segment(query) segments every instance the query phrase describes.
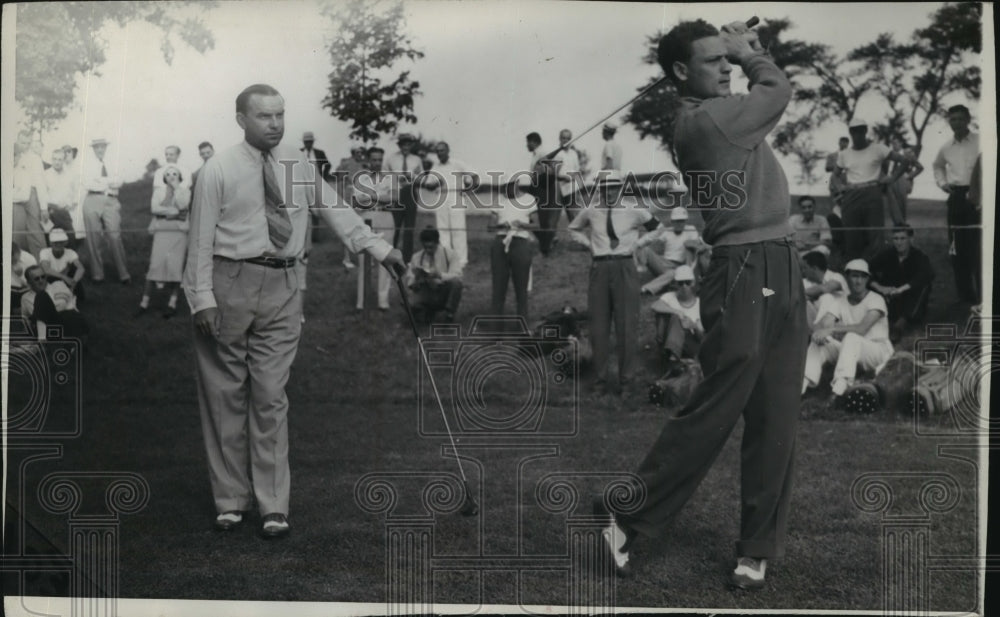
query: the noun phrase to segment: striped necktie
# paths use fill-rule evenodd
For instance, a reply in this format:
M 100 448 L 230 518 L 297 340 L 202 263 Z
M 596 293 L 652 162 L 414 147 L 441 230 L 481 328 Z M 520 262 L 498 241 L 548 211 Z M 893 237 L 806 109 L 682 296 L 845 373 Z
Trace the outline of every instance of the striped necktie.
M 279 249 L 286 245 L 292 233 L 292 226 L 289 215 L 285 209 L 284 204 L 271 162 L 271 156 L 269 151 L 263 153 L 263 174 L 265 213 L 268 225 L 269 239 Z

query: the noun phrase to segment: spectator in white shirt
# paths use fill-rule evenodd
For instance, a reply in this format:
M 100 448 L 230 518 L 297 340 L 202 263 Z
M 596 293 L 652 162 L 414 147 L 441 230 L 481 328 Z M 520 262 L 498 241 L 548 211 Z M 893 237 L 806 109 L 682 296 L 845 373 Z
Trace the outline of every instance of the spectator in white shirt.
M 981 229 L 975 226 L 981 225 L 981 214 L 969 199 L 972 171 L 980 151 L 979 134 L 970 131 L 971 116 L 968 108 L 963 105 L 956 105 L 948 109 L 948 121 L 954 135 L 953 139 L 941 148 L 933 164 L 934 177 L 939 188 L 947 193 L 947 220 L 953 268 L 959 297 L 964 301 L 976 304 L 982 299 L 981 254 Z
M 848 287 L 847 282 L 843 275 L 828 269 L 828 250 L 824 247 L 819 247 L 802 255 L 802 270 L 807 301 L 807 318 L 810 325 L 815 324 L 819 308 L 824 302 L 828 302 L 827 296 L 832 296 L 831 300 L 836 299 L 842 299 L 846 297 Z
M 581 186 L 581 173 L 579 156 L 576 150 L 568 145 L 572 140 L 572 132 L 564 128 L 559 134 L 560 150 L 553 158 L 559 185 L 560 207 L 566 209 L 567 221 L 572 222 L 581 206 L 578 202 L 577 193 Z M 558 217 L 554 222 L 553 228 L 558 226 Z
M 443 323 L 453 323 L 462 294 L 462 267 L 457 255 L 450 249 L 441 245 L 438 231 L 431 226 L 421 231 L 419 239 L 423 249 L 414 253 L 404 278 L 405 283 L 412 293 L 412 306 L 416 320 L 429 323 L 434 322 L 436 313 L 443 311 Z
M 647 294 L 655 294 L 669 285 L 673 279 L 675 269 L 687 262 L 686 243 L 700 239 L 700 235 L 695 227 L 688 223 L 689 217 L 687 210 L 680 206 L 673 209 L 670 216 L 671 227 L 661 227 L 639 239 L 636 245 L 636 254 L 637 270 L 641 273 L 650 270 L 658 276 L 641 287 L 641 292 Z M 656 252 L 651 245 L 655 242 L 662 242 L 664 247 L 661 253 Z
M 92 280 L 100 285 L 104 279 L 104 267 L 101 245 L 106 237 L 109 246 L 121 283 L 128 286 L 132 281 L 127 269 L 124 245 L 121 238 L 121 206 L 117 197 L 121 182 L 115 175 L 115 169 L 106 158 L 109 142 L 105 139 L 98 138 L 91 142 L 92 150 L 85 153 L 82 161 L 81 179 L 82 187 L 86 192 L 82 206 L 86 231 L 85 246 Z
M 818 385 L 824 364 L 836 362 L 831 389 L 836 397 L 842 396 L 854 383 L 858 367 L 873 369 L 877 374 L 893 354 L 893 348 L 889 338 L 888 309 L 882 296 L 868 288 L 871 275 L 865 260 L 857 259 L 848 263 L 845 268 L 849 289 L 848 298 L 838 300 L 831 298 L 819 308 L 819 320 L 814 328 L 808 350 L 802 392 Z
M 521 318 L 528 319 L 528 295 L 535 238 L 529 230 L 532 226 L 531 217 L 537 210 L 536 203 L 523 204 L 522 200 L 528 201 L 530 196 L 516 193 L 491 212 L 493 218 L 491 226 L 496 232 L 491 248 L 492 307 L 492 315 L 503 315 L 508 283 L 512 281 L 516 300 L 516 312 Z
M 800 213 L 794 214 L 789 217 L 789 223 L 795 233 L 794 237 L 797 249 L 803 254 L 821 245 L 826 246 L 829 250 L 832 246 L 832 232 L 826 217 L 815 213 L 816 206 L 814 198 L 810 196 L 801 196 L 798 201 Z
M 432 169 L 424 178 L 423 185 L 433 190 L 429 196 L 430 203 L 420 204 L 425 208 L 434 209 L 441 244 L 454 252 L 460 261 L 463 268 L 468 262 L 468 254 L 466 224 L 466 214 L 469 204 L 464 192 L 475 183 L 475 176 L 464 163 L 451 157 L 449 144 L 440 140 L 433 149 L 437 159 Z
M 65 163 L 66 152 L 62 149 L 55 149 L 51 155 L 51 167 L 45 171 L 48 199 L 47 210 L 53 226 L 64 230 L 68 237 L 70 245 L 74 247 L 76 238 L 73 221 L 73 211 L 79 209 L 79 191 L 77 178 L 67 170 Z
M 651 307 L 655 315 L 656 339 L 657 349 L 662 351 L 666 364 L 667 373 L 673 376 L 681 373 L 684 368 L 681 358 L 696 358 L 705 332 L 700 318 L 700 302 L 696 292 L 694 271 L 689 265 L 681 265 L 676 270 L 674 277 L 675 291 L 670 291 L 662 295 Z
M 40 158 L 31 151 L 31 134 L 27 132 L 20 132 L 15 143 L 12 179 L 13 183 L 11 198 L 13 204 L 12 223 L 13 239 L 35 258 L 46 244 L 43 223 L 48 220 L 47 203 L 49 202 L 43 164 Z
M 49 282 L 61 281 L 66 284 L 79 300 L 86 300 L 81 282 L 85 272 L 84 267 L 77 254 L 73 249 L 67 248 L 68 240 L 68 234 L 60 228 L 54 228 L 49 235 L 50 248 L 43 249 L 40 253 L 38 262 L 49 278 Z
M 602 136 L 605 141 L 601 157 L 601 169 L 608 169 L 622 172 L 622 147 L 614 140 L 616 132 L 618 128 L 614 122 L 609 121 L 604 124 L 602 128 Z

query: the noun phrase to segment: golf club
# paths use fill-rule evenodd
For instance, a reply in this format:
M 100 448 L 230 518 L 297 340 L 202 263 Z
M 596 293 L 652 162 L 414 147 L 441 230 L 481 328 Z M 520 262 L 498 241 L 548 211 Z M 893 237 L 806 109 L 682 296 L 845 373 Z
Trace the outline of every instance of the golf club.
M 660 86 L 665 80 L 670 79 L 666 74 L 659 79 L 645 88 L 628 101 L 603 117 L 588 128 L 574 137 L 565 145 L 557 148 L 542 158 L 546 159 L 552 159 L 562 150 L 570 148 L 575 142 L 601 124 L 654 89 Z M 745 22 L 748 28 L 753 28 L 761 22 L 757 16 L 753 16 Z
M 426 355 L 426 351 L 422 342 L 401 275 L 395 271 L 389 270 L 395 280 L 414 335 L 417 341 L 423 363 L 427 368 L 427 372 L 452 448 L 455 454 L 465 493 L 465 499 L 460 512 L 463 516 L 475 516 L 479 511 L 479 507 L 470 489 L 457 449 L 435 380 Z

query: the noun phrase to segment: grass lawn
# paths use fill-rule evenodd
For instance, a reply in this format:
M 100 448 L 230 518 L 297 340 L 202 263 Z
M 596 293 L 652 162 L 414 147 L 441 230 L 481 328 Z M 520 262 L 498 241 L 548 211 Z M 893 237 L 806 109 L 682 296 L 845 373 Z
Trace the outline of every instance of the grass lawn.
M 82 361 L 82 436 L 61 441 L 64 450 L 51 458 L 23 464 L 27 453 L 10 453 L 8 489 L 21 483 L 12 472 L 23 468 L 24 515 L 51 544 L 51 552 L 68 551 L 67 516 L 48 513 L 38 504 L 37 485 L 47 473 L 63 470 L 118 471 L 139 473 L 149 485 L 149 503 L 137 513 L 120 517 L 118 595 L 131 598 L 384 602 L 387 558 L 385 517 L 362 511 L 353 495 L 359 478 L 371 472 L 458 473 L 454 460 L 441 455 L 447 439 L 419 434 L 421 404 L 433 399 L 418 399 L 419 352 L 400 307 L 387 312 L 354 312 L 355 277 L 339 264 L 343 248 L 325 228 L 312 253 L 302 339 L 288 388 L 292 478 L 291 537 L 275 543 L 258 539 L 256 518 L 233 534 L 216 534 L 196 397 L 189 314 L 185 308 L 171 321 L 154 314 L 133 318 L 149 256 L 148 188 L 135 185 L 123 192 L 123 224 L 133 286 L 90 286 L 84 310 L 92 327 L 90 347 Z M 978 555 L 977 449 L 945 419 L 929 419 L 918 436 L 913 420 L 893 407 L 864 419 L 825 409 L 825 392 L 805 400 L 797 445 L 797 475 L 786 557 L 770 566 L 768 590 L 752 595 L 729 592 L 723 584 L 732 563 L 739 520 L 739 426 L 693 498 L 663 538 L 639 540 L 633 552 L 635 577 L 617 583 L 616 605 L 689 608 L 882 610 L 887 591 L 883 579 L 883 537 L 892 522 L 927 535 L 926 609 L 968 612 L 977 609 L 975 571 L 943 567 L 950 558 Z M 596 473 L 633 471 L 671 411 L 648 404 L 643 386 L 619 396 L 593 397 L 583 387 L 576 407 L 571 384 L 552 388 L 546 409 L 558 420 L 576 419 L 575 435 L 509 438 L 504 448 L 485 449 L 464 465 L 482 506 L 479 517 L 437 516 L 432 541 L 434 555 L 566 555 L 565 515 L 548 513 L 537 505 L 534 486 L 548 474 L 578 472 L 584 489 L 594 489 Z M 509 572 L 488 572 L 480 579 L 467 571 L 434 572 L 432 590 L 437 603 L 565 604 L 568 586 L 564 571 L 528 572 L 519 581 Z M 566 234 L 552 258 L 535 257 L 531 312 L 534 317 L 568 304 L 585 310 L 587 253 L 571 250 Z M 931 321 L 965 324 L 969 308 L 956 302 L 943 230 L 918 232 L 916 244 L 930 254 L 937 273 L 930 309 Z M 458 321 L 467 328 L 473 316 L 489 311 L 489 269 L 485 217 L 469 217 L 471 254 Z M 887 478 L 892 499 L 885 512 L 868 512 L 852 499 L 852 484 L 866 473 Z M 522 400 L 521 381 L 507 374 L 487 383 L 486 413 L 499 413 Z M 958 490 L 944 512 L 928 512 L 920 500 L 925 480 L 938 477 Z M 944 203 L 916 200 L 910 206 L 913 225 L 944 224 Z M 420 485 L 401 480 L 398 513 L 417 512 Z M 644 350 L 638 380 L 644 386 L 660 375 L 658 358 Z M 650 300 L 643 299 L 641 341 L 653 340 Z M 86 493 L 82 507 L 88 512 L 102 510 L 101 495 Z M 25 381 L 11 380 L 11 400 L 24 396 Z M 917 336 L 911 335 L 897 349 L 913 349 Z M 589 509 L 589 496 L 581 491 L 582 509 Z

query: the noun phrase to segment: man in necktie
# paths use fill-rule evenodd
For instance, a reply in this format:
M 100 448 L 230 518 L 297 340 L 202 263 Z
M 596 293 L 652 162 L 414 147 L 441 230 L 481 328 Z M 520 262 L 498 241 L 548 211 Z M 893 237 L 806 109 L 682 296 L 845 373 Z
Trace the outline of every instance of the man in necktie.
M 111 174 L 107 162 L 108 140 L 99 138 L 92 141 L 92 152 L 84 157 L 81 178 L 82 185 L 86 192 L 82 206 L 86 234 L 85 245 L 90 274 L 95 283 L 101 284 L 104 279 L 104 268 L 101 246 L 106 237 L 121 283 L 126 285 L 130 284 L 131 280 L 126 264 L 125 252 L 121 236 L 121 206 L 117 198 L 121 181 Z
M 261 515 L 260 534 L 271 539 L 289 534 L 288 400 L 284 391 L 301 332 L 302 299 L 300 278 L 295 266 L 305 247 L 310 206 L 316 205 L 321 218 L 356 252 L 366 250 L 386 266 L 403 270 L 402 255 L 373 233 L 351 208 L 320 206 L 330 203 L 335 194 L 300 152 L 279 146 L 284 133 L 284 98 L 269 85 L 257 84 L 247 88 L 236 98 L 236 121 L 244 132 L 244 141 L 212 157 L 202 169 L 193 199 L 187 264 L 183 284 L 193 314 L 199 407 L 216 511 L 215 527 L 221 531 L 236 528 L 254 505 Z
M 610 388 L 618 395 L 629 382 L 634 366 L 638 341 L 639 291 L 638 275 L 632 255 L 641 233 L 655 229 L 659 223 L 653 218 L 648 209 L 640 209 L 634 197 L 622 197 L 622 181 L 618 172 L 613 170 L 602 170 L 598 175 L 596 197 L 593 203 L 579 213 L 569 225 L 570 235 L 577 241 L 591 250 L 592 256 L 588 294 L 588 306 L 595 378 L 594 388 L 600 394 L 605 394 L 609 384 L 607 369 L 610 352 L 610 339 L 612 322 L 616 333 L 618 365 L 618 382 Z
M 393 247 L 401 247 L 403 258 L 409 262 L 413 253 L 413 236 L 417 213 L 416 193 L 413 181 L 414 176 L 421 173 L 423 169 L 421 158 L 412 152 L 417 140 L 411 133 L 401 133 L 396 140 L 400 150 L 385 158 L 383 171 L 397 173 L 401 177 L 397 180 L 398 194 L 392 208 L 393 219 L 396 227 L 393 240 Z

